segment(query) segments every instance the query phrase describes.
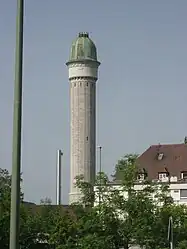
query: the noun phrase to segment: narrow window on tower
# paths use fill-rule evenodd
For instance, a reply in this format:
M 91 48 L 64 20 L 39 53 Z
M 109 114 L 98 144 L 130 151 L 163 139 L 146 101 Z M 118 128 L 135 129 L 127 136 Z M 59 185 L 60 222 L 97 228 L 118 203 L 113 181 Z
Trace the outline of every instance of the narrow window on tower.
M 87 85 L 88 87 L 88 83 L 87 81 Z
M 88 140 L 88 135 L 86 138 L 87 142 Z
M 82 86 L 82 83 L 80 81 L 80 86 Z
M 76 83 L 74 83 L 74 87 L 76 87 Z

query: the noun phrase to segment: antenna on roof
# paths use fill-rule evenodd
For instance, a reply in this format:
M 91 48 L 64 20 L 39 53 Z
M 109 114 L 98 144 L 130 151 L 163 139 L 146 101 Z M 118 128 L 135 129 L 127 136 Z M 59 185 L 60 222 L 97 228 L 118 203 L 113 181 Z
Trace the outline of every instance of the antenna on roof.
M 159 153 L 161 145 L 160 142 L 157 147 L 157 152 Z
M 168 173 L 169 173 L 168 169 L 166 168 L 168 167 L 164 167 L 165 171 Z

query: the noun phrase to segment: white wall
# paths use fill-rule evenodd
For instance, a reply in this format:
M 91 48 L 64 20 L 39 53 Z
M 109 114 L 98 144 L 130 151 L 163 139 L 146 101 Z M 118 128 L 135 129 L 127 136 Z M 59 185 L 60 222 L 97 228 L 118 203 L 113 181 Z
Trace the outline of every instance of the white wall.
M 183 204 L 187 205 L 187 194 L 186 197 L 181 197 L 181 190 L 187 190 L 187 183 L 174 182 L 176 183 L 171 183 L 169 184 L 170 194 L 176 204 Z M 122 186 L 120 185 L 109 185 L 108 191 L 111 191 L 112 189 L 117 190 L 122 190 Z M 136 190 L 140 190 L 144 188 L 146 186 L 144 185 L 138 184 L 134 186 L 135 191 Z M 97 205 L 98 201 L 98 195 L 97 193 L 96 198 L 95 205 Z M 123 192 L 124 197 L 127 197 L 127 193 Z M 95 192 L 97 192 L 97 186 L 95 186 Z M 162 183 L 159 183 L 158 186 L 161 186 Z
M 72 63 L 68 66 L 69 68 L 69 79 L 76 77 L 89 77 L 97 79 L 98 77 L 98 63 L 96 62 L 92 62 L 94 63 L 85 64 L 87 63 Z

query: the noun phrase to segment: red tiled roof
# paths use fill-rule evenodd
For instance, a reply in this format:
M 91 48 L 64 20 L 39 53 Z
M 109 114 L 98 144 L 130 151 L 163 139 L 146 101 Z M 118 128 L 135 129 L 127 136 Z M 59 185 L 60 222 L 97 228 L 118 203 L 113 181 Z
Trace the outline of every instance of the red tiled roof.
M 171 177 L 172 176 L 177 176 L 178 180 L 181 176 L 181 172 L 183 171 L 187 171 L 187 144 L 183 143 L 184 144 L 172 144 L 158 145 L 154 145 L 150 146 L 141 156 L 140 155 L 137 161 L 139 169 L 140 168 L 145 168 L 148 174 L 148 178 L 151 179 L 158 179 L 158 173 L 160 172 L 164 172 L 168 171 Z M 159 160 L 158 159 L 158 155 L 159 153 L 163 153 L 163 159 Z

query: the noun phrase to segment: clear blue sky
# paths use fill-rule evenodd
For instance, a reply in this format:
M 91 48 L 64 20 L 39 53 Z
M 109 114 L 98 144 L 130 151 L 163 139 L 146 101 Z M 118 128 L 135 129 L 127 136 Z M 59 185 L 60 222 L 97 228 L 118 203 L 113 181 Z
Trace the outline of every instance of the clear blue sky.
M 67 204 L 69 187 L 69 133 L 70 129 L 69 112 L 69 95 L 68 72 L 65 64 L 68 59 L 71 43 L 79 31 L 88 31 L 97 45 L 99 59 L 101 63 L 97 91 L 97 144 L 103 146 L 103 170 L 111 174 L 118 159 L 126 153 L 133 152 L 141 153 L 152 144 L 163 143 L 175 143 L 182 142 L 187 132 L 187 37 L 186 29 L 187 19 L 186 11 L 187 7 L 187 0 L 159 0 L 155 1 L 145 0 L 92 1 L 84 0 L 75 1 L 49 0 L 26 0 L 25 9 L 24 44 L 24 54 L 23 125 L 22 169 L 24 180 L 24 190 L 26 200 L 37 202 L 43 197 L 49 196 L 55 202 L 55 192 L 56 150 L 61 147 L 64 152 L 63 163 L 63 202 Z M 0 0 L 0 107 L 0 167 L 11 170 L 13 96 L 16 0 Z

